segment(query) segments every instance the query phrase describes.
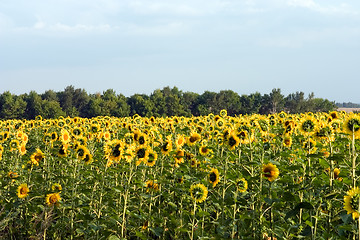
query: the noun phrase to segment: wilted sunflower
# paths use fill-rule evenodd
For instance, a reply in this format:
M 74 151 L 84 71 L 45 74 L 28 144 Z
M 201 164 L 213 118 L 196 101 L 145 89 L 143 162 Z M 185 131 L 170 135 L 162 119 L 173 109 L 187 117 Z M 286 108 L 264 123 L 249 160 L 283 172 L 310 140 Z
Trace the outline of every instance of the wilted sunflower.
M 49 206 L 58 205 L 58 204 L 61 199 L 60 194 L 58 193 L 50 193 L 52 194 L 47 194 L 45 201 L 48 205 Z
M 37 165 L 39 165 L 39 162 L 43 160 L 45 156 L 44 156 L 43 152 L 39 149 L 37 148 L 35 152 L 30 156 L 31 163 Z
M 348 191 L 346 196 L 344 196 L 344 208 L 347 212 L 347 214 L 352 214 L 352 218 L 354 219 L 359 218 L 359 213 L 360 189 L 357 187 L 355 187 Z
M 199 183 L 197 184 L 193 184 L 190 188 L 190 193 L 193 200 L 199 203 L 200 203 L 206 200 L 208 193 L 208 189 L 203 184 Z
M 214 168 L 212 168 L 209 174 L 209 181 L 213 186 L 214 188 L 220 181 L 220 175 L 218 170 Z
M 240 178 L 242 179 L 238 179 L 236 182 L 236 185 L 239 192 L 243 192 L 242 193 L 247 191 L 248 187 L 248 183 L 244 178 Z
M 274 181 L 279 175 L 279 171 L 277 167 L 273 164 L 271 163 L 267 163 L 269 164 L 263 165 L 262 170 L 263 176 L 267 178 L 270 182 Z
M 24 198 L 28 195 L 29 191 L 29 189 L 26 183 L 24 183 L 20 185 L 17 189 L 17 196 L 20 198 Z

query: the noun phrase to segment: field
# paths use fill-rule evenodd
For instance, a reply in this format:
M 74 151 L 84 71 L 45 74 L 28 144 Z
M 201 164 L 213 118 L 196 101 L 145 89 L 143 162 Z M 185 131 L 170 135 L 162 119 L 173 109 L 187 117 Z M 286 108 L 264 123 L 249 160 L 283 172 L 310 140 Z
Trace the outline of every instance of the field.
M 107 117 L 43 119 L 39 116 L 34 120 L 14 120 L 0 121 L 0 169 L 2 177 L 0 181 L 0 239 L 232 239 L 360 239 L 360 214 L 359 165 L 358 161 L 360 130 L 360 115 L 345 112 L 289 114 L 283 112 L 266 116 L 260 115 L 228 116 L 225 109 L 218 114 L 199 117 L 189 117 L 146 118 L 137 116 L 122 118 Z

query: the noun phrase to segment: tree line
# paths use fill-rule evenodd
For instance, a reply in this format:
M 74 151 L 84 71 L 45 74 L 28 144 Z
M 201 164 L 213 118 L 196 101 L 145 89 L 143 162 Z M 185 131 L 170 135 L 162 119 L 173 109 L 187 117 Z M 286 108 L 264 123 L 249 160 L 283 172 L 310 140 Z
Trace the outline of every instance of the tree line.
M 111 116 L 120 117 L 131 116 L 137 114 L 141 116 L 154 116 L 158 117 L 165 116 L 194 116 L 207 115 L 211 113 L 218 114 L 221 109 L 226 109 L 231 116 L 242 114 L 251 114 L 255 113 L 266 114 L 284 111 L 291 113 L 331 111 L 337 108 L 334 102 L 320 98 L 315 98 L 313 92 L 307 96 L 302 92 L 297 92 L 284 96 L 279 88 L 273 90 L 268 94 L 263 95 L 258 92 L 246 95 L 246 94 L 241 95 L 231 90 L 222 90 L 218 92 L 206 91 L 201 94 L 190 92 L 184 92 L 175 87 L 166 87 L 154 90 L 150 95 L 142 94 L 135 94 L 127 98 L 122 94 L 118 94 L 112 89 L 108 89 L 102 93 L 88 94 L 84 89 L 74 88 L 74 86 L 68 86 L 62 91 L 56 92 L 52 90 L 48 90 L 41 94 L 32 91 L 29 93 L 18 95 L 14 95 L 8 91 L 4 92 L 0 95 L 0 119 L 34 119 L 38 114 L 45 118 L 56 118 L 60 116 L 81 117 L 91 118 L 98 116 Z

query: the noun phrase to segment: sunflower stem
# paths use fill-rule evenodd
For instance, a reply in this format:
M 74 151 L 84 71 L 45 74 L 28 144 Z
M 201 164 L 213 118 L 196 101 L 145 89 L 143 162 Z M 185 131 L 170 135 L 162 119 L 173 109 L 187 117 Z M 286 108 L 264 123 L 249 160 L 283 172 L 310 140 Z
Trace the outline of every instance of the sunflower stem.
M 191 239 L 192 240 L 194 239 L 195 221 L 196 221 L 196 200 L 194 200 L 193 216 L 192 224 Z

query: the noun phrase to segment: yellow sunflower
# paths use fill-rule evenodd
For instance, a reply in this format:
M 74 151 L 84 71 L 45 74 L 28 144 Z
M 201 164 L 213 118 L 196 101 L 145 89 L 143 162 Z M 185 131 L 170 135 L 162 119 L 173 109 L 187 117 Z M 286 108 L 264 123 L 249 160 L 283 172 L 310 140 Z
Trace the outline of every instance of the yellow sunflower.
M 236 185 L 239 192 L 243 192 L 242 193 L 247 191 L 248 187 L 248 183 L 244 178 L 240 178 L 242 179 L 238 179 L 236 182 Z
M 17 189 L 17 196 L 20 198 L 24 198 L 28 196 L 29 190 L 29 189 L 26 183 L 24 183 L 20 185 Z
M 345 132 L 346 133 L 352 136 L 353 134 L 355 138 L 358 139 L 360 138 L 360 118 L 358 115 L 351 113 L 349 114 L 348 114 L 343 125 L 343 129 Z
M 355 187 L 348 191 L 346 196 L 344 196 L 344 208 L 347 212 L 347 214 L 352 214 L 352 218 L 354 219 L 359 218 L 359 213 L 360 189 L 357 187 Z
M 262 170 L 263 176 L 267 178 L 270 182 L 274 181 L 279 175 L 279 171 L 277 167 L 273 164 L 272 163 L 268 163 L 268 164 L 263 165 Z
M 199 203 L 200 203 L 206 200 L 208 193 L 208 189 L 203 184 L 199 183 L 197 184 L 193 184 L 190 188 L 190 194 L 193 200 Z
M 158 156 L 156 152 L 153 149 L 149 148 L 148 151 L 148 157 L 146 161 L 146 165 L 149 166 L 154 166 L 156 162 Z
M 39 162 L 43 160 L 45 156 L 44 156 L 43 152 L 39 149 L 37 148 L 35 152 L 30 156 L 31 163 L 35 165 L 39 165 Z
M 61 192 L 62 190 L 62 186 L 58 183 L 56 183 L 52 185 L 51 189 L 54 191 Z
M 218 170 L 214 168 L 212 168 L 209 174 L 209 181 L 213 186 L 214 188 L 220 181 L 220 175 Z
M 154 191 L 158 191 L 159 189 L 159 185 L 158 185 L 156 180 L 149 180 L 145 182 L 145 187 L 148 189 L 145 191 L 149 192 Z
M 50 193 L 52 194 L 47 194 L 45 201 L 48 205 L 49 206 L 58 205 L 60 200 L 61 200 L 60 194 L 58 193 Z
M 189 138 L 188 136 L 186 140 L 188 145 L 191 146 L 195 144 L 197 142 L 201 140 L 201 135 L 196 132 L 192 132 L 190 135 L 190 136 Z
M 283 140 L 283 146 L 288 148 L 291 147 L 292 143 L 292 139 L 290 135 L 286 135 Z
M 316 121 L 314 117 L 308 115 L 308 116 L 303 118 L 298 126 L 299 131 L 304 135 L 306 136 L 315 132 L 317 125 L 316 126 Z

